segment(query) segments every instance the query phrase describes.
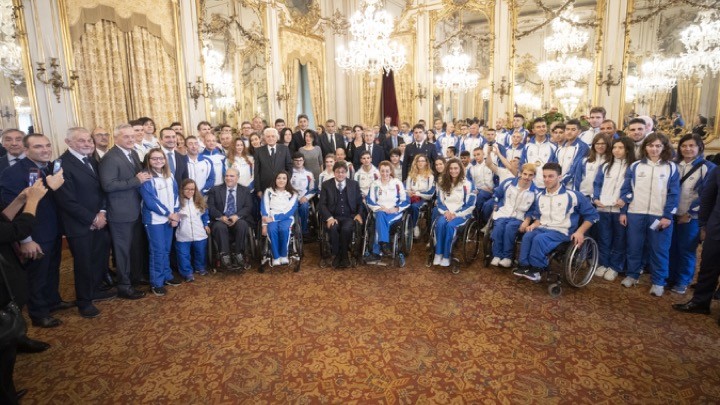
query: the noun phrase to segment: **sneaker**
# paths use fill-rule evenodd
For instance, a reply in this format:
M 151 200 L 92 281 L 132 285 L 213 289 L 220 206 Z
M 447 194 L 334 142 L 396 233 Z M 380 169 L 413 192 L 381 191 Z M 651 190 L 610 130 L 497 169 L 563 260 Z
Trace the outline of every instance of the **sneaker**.
M 433 261 L 433 265 L 437 266 L 440 265 L 442 259 L 442 255 L 438 254 L 435 254 Z
M 451 260 L 448 258 L 442 258 L 440 264 L 440 266 L 445 267 L 449 267 L 451 264 Z
M 513 275 L 520 277 L 524 277 L 528 272 L 529 270 L 530 269 L 524 266 L 520 266 L 513 270 Z
M 493 257 L 493 258 L 490 263 L 491 266 L 498 266 L 501 259 L 498 257 Z
M 222 253 L 220 256 L 220 258 L 221 266 L 226 269 L 230 267 L 231 267 L 231 257 L 230 255 L 226 253 Z
M 174 277 L 172 279 L 168 280 L 165 281 L 165 285 L 174 286 L 179 286 L 182 282 L 178 278 Z
M 541 281 L 542 277 L 540 272 L 534 269 L 530 269 L 522 276 L 529 280 L 533 282 L 537 283 Z
M 279 266 L 281 264 L 280 259 L 275 259 L 273 258 L 271 262 L 271 266 Z
M 165 288 L 163 287 L 152 287 L 151 290 L 152 293 L 157 296 L 165 296 L 167 292 Z
M 380 256 L 374 253 L 370 253 L 365 256 L 364 261 L 367 263 L 376 263 L 380 261 Z
M 629 276 L 628 276 L 622 281 L 621 285 L 627 288 L 629 288 L 635 286 L 638 284 L 638 280 Z
M 618 274 L 618 272 L 610 268 L 605 272 L 603 278 L 608 281 L 613 281 L 617 278 Z
M 289 264 L 289 260 L 288 257 L 283 257 L 279 258 L 280 265 L 285 265 Z
M 504 268 L 508 268 L 512 267 L 512 259 L 508 258 L 504 258 L 499 261 L 499 266 Z
M 197 272 L 200 276 L 204 276 L 208 275 L 208 272 L 204 269 L 200 270 L 197 271 Z
M 415 238 L 419 238 L 420 236 L 420 228 L 417 226 L 415 226 L 413 230 L 413 237 Z
M 594 275 L 598 277 L 603 277 L 609 269 L 607 267 L 603 266 L 598 266 L 596 269 L 595 273 Z
M 192 276 L 184 277 L 184 282 L 188 283 L 193 282 L 195 281 L 194 277 L 191 275 Z
M 681 285 L 674 285 L 670 290 L 671 292 L 676 294 L 683 295 L 687 292 L 687 286 Z
M 664 286 L 656 285 L 653 284 L 649 292 L 651 296 L 652 295 L 657 297 L 661 297 L 664 293 Z
M 382 255 L 387 256 L 391 256 L 392 254 L 392 250 L 389 243 L 382 243 L 380 244 Z

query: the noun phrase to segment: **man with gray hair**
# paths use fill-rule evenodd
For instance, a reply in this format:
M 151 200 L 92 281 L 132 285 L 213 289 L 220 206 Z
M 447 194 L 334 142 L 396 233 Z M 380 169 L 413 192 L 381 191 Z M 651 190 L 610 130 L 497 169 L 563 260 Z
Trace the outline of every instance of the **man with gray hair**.
M 100 285 L 107 268 L 109 257 L 109 236 L 107 228 L 106 207 L 106 197 L 101 185 L 98 173 L 98 164 L 92 157 L 95 149 L 91 135 L 87 129 L 80 127 L 68 129 L 65 141 L 69 149 L 61 156 L 65 185 L 55 192 L 55 198 L 66 237 L 72 254 L 77 307 L 81 316 L 87 318 L 94 318 L 101 313 L 93 304 L 93 300 L 104 300 L 114 298 L 116 293 L 112 291 L 100 291 Z
M 255 164 L 254 181 L 255 189 L 260 198 L 264 191 L 274 183 L 275 176 L 281 171 L 285 171 L 289 173 L 292 171 L 292 162 L 289 149 L 286 145 L 277 144 L 278 136 L 278 131 L 274 128 L 266 128 L 263 132 L 263 138 L 266 145 L 260 147 L 255 150 L 254 160 Z
M 17 129 L 8 129 L 2 132 L 2 145 L 5 149 L 7 153 L 0 158 L 0 173 L 9 167 L 15 164 L 24 158 L 25 158 L 25 148 L 23 144 L 23 140 L 25 133 Z

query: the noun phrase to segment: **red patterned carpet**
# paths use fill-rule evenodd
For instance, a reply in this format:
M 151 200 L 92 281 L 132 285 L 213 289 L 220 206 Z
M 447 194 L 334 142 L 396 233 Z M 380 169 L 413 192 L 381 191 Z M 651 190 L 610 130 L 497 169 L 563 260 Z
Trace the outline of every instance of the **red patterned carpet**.
M 97 304 L 102 311 L 101 317 L 87 321 L 71 310 L 58 314 L 65 324 L 54 330 L 31 329 L 30 335 L 53 344 L 45 354 L 19 356 L 16 371 L 17 387 L 30 389 L 23 404 L 166 403 L 189 404 L 338 403 L 346 404 L 483 403 L 682 403 L 697 404 L 720 403 L 720 304 L 713 303 L 713 316 L 676 314 L 669 305 L 687 299 L 668 294 L 660 299 L 648 296 L 649 281 L 643 277 L 641 287 L 632 289 L 597 279 L 582 291 L 568 288 L 558 300 L 549 297 L 544 286 L 517 281 L 511 274 L 496 269 L 468 268 L 458 274 L 425 268 L 421 246 L 417 246 L 405 269 L 370 267 L 339 271 L 317 268 L 317 257 L 310 252 L 300 273 L 274 269 L 271 273 L 219 274 L 200 278 L 195 283 L 169 288 L 168 297 L 151 296 L 137 302 L 118 300 Z M 74 297 L 67 259 L 62 276 L 64 298 Z

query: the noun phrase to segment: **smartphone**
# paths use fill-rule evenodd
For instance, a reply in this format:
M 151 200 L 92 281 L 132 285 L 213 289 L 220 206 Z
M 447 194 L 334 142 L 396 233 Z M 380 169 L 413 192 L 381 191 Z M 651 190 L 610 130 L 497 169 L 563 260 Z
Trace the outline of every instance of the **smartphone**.
M 33 186 L 39 178 L 39 169 L 37 168 L 31 168 L 28 177 L 28 184 L 29 186 Z
M 62 159 L 59 158 L 54 161 L 53 166 L 52 173 L 53 175 L 58 173 L 60 171 L 62 163 Z

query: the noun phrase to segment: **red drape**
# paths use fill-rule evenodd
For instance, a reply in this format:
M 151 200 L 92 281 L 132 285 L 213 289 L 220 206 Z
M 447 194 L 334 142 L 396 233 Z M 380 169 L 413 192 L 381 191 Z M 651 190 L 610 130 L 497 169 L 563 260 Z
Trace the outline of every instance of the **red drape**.
M 389 116 L 392 118 L 392 125 L 399 125 L 399 113 L 397 104 L 393 72 L 391 71 L 389 75 L 383 75 L 382 84 L 382 92 L 381 107 L 383 113 L 382 118 Z

